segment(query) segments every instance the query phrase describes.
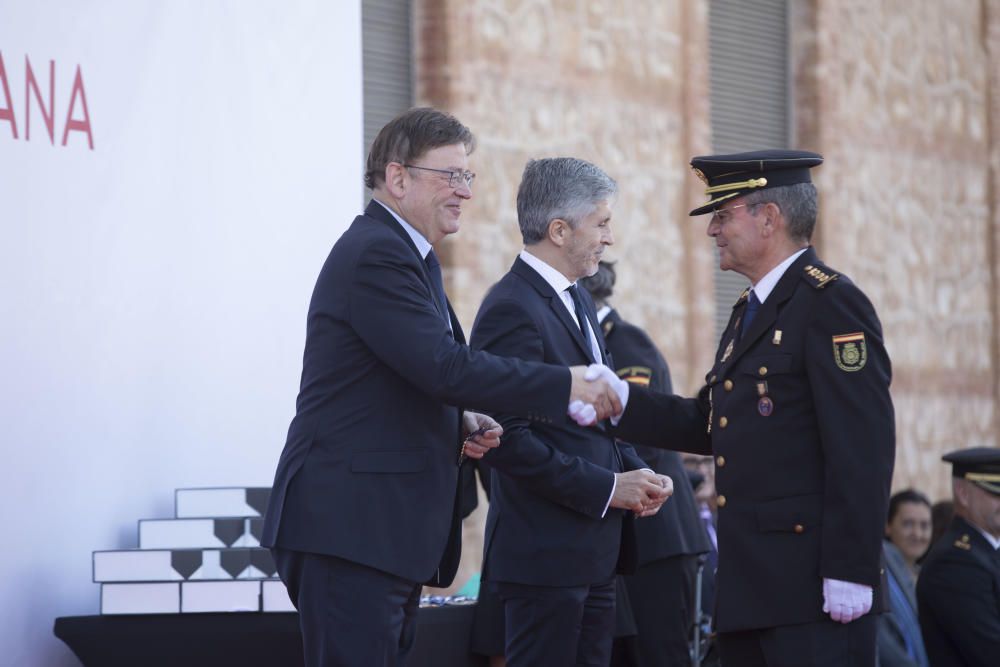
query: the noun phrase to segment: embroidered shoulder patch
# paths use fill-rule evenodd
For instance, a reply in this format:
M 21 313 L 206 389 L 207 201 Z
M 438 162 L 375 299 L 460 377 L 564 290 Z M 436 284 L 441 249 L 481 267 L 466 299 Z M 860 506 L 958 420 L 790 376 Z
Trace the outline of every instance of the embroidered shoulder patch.
M 849 372 L 861 370 L 867 361 L 867 350 L 864 332 L 858 332 L 849 334 L 837 335 L 832 337 L 834 361 L 841 370 Z
M 647 386 L 651 383 L 652 372 L 651 368 L 640 366 L 630 366 L 624 368 L 618 369 L 617 373 L 620 378 L 628 382 L 643 386 Z

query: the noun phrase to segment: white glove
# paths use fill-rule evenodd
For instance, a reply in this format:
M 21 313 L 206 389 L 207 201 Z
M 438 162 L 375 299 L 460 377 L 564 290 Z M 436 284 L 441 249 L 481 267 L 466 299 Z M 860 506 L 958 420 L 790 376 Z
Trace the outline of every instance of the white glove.
M 629 394 L 629 384 L 618 376 L 613 370 L 606 366 L 601 364 L 590 364 L 585 374 L 586 381 L 593 381 L 599 378 L 604 379 L 614 390 L 618 396 L 622 406 L 622 412 L 611 417 L 612 424 L 616 425 L 623 415 L 627 405 Z
M 828 613 L 832 620 L 846 624 L 859 618 L 870 611 L 873 603 L 873 589 L 869 586 L 835 579 L 823 578 L 823 591 L 824 599 L 823 612 Z
M 577 400 L 573 400 L 568 407 L 568 414 L 579 426 L 588 426 L 596 422 L 597 413 L 593 405 Z

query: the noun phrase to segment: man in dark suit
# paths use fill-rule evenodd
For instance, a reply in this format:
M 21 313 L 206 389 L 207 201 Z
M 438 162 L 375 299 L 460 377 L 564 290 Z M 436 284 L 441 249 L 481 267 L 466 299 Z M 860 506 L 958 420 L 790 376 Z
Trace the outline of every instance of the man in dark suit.
M 502 411 L 494 413 L 504 430 L 502 446 L 482 459 L 493 468 L 490 505 L 485 534 L 483 577 L 493 585 L 503 603 L 505 620 L 505 653 L 508 667 L 533 666 L 608 665 L 615 622 L 615 569 L 634 567 L 633 513 L 652 516 L 671 492 L 672 481 L 649 470 L 630 446 L 619 446 L 606 425 L 585 429 L 569 418 L 535 423 Z M 473 347 L 506 356 L 561 365 L 609 363 L 592 300 L 575 282 L 596 271 L 602 251 L 614 241 L 610 227 L 611 205 L 617 189 L 613 180 L 595 165 L 571 157 L 529 161 L 524 171 L 517 198 L 518 220 L 525 246 L 508 273 L 487 293 L 476 319 L 470 341 Z
M 618 400 L 607 388 L 584 382 L 585 365 L 575 369 L 505 359 L 469 349 L 445 295 L 440 270 L 432 245 L 458 229 L 462 204 L 470 198 L 474 175 L 468 170 L 468 155 L 475 145 L 472 133 L 453 117 L 432 109 L 412 109 L 387 124 L 375 139 L 367 163 L 366 184 L 373 189 L 373 200 L 334 246 L 320 274 L 310 304 L 300 392 L 266 514 L 262 544 L 272 548 L 280 575 L 299 611 L 307 665 L 402 665 L 414 640 L 420 585 L 448 586 L 456 572 L 461 541 L 457 487 L 461 450 L 476 457 L 499 443 L 500 428 L 491 418 L 456 407 L 470 405 L 508 411 L 530 419 L 563 420 L 572 399 L 596 404 L 598 413 L 607 413 Z
M 821 156 L 803 151 L 763 151 L 693 158 L 692 165 L 705 182 L 710 200 L 691 214 L 713 213 L 707 231 L 718 247 L 721 269 L 739 271 L 753 283 L 736 303 L 700 397 L 688 400 L 633 389 L 617 435 L 633 442 L 715 453 L 719 560 L 715 614 L 722 661 L 724 665 L 875 665 L 875 624 L 872 607 L 882 608 L 881 546 L 894 459 L 894 416 L 889 390 L 891 370 L 878 317 L 870 301 L 849 279 L 821 263 L 809 242 L 816 221 L 817 197 L 808 169 L 821 163 Z M 698 424 L 701 438 L 678 437 Z
M 1000 449 L 981 447 L 956 451 L 944 456 L 943 460 L 952 464 L 955 515 L 945 533 L 933 546 L 923 565 L 917 583 L 919 619 L 929 662 L 933 667 L 985 667 L 995 665 L 1000 661 Z
M 665 449 L 635 446 L 636 452 L 654 471 L 676 480 L 673 496 L 656 516 L 636 523 L 638 567 L 635 573 L 624 578 L 638 633 L 633 644 L 630 640 L 616 641 L 616 663 L 648 667 L 682 665 L 690 661 L 689 644 L 695 609 L 695 582 L 700 556 L 712 548 L 701 522 L 695 499 L 679 454 Z M 608 302 L 613 293 L 616 277 L 614 263 L 601 261 L 597 273 L 580 281 L 594 299 L 598 317 L 616 373 L 627 382 L 667 394 L 673 393 L 670 372 L 665 359 L 648 335 L 640 328 L 625 321 Z

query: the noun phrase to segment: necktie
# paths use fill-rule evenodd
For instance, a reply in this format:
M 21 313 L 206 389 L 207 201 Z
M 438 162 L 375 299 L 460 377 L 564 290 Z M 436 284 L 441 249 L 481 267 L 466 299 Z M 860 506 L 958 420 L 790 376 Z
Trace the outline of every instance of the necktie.
M 761 304 L 753 290 L 751 290 L 749 295 L 742 322 L 740 333 L 741 337 L 750 328 L 752 321 L 761 305 Z
M 447 298 L 444 290 L 442 274 L 440 264 L 433 249 L 431 249 L 426 256 L 425 261 L 433 289 L 436 304 L 440 313 L 451 328 L 447 305 Z
M 586 349 L 591 350 L 592 355 L 592 348 L 587 326 L 587 319 L 580 294 L 578 286 L 575 283 L 567 288 L 573 300 L 575 312 L 577 317 L 577 321 L 586 344 Z

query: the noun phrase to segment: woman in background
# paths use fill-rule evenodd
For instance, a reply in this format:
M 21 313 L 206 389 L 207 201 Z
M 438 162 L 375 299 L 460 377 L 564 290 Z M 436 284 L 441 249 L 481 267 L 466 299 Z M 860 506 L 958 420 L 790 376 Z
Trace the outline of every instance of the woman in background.
M 925 495 L 911 488 L 894 494 L 890 499 L 886 529 L 886 540 L 883 545 L 886 567 L 889 612 L 880 616 L 877 647 L 880 667 L 925 667 L 929 665 L 918 622 L 915 589 L 916 578 L 919 571 L 919 561 L 929 548 L 931 540 L 931 504 Z

